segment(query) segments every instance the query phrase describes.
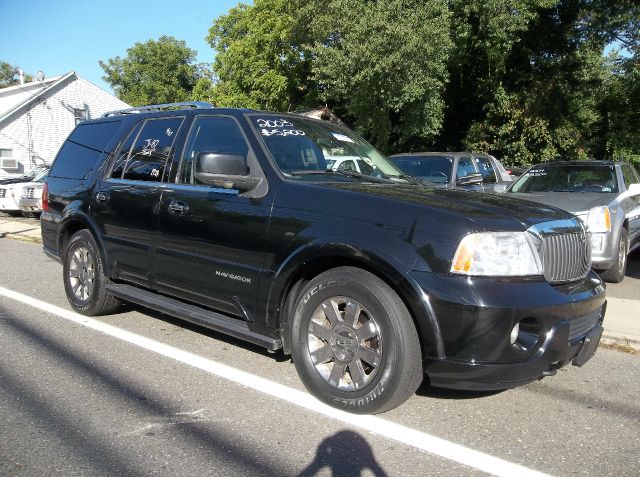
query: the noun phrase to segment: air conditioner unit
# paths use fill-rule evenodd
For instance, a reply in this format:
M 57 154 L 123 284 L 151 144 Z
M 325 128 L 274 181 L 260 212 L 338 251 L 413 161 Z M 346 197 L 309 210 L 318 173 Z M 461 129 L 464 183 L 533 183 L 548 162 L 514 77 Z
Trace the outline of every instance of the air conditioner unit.
M 13 170 L 18 169 L 18 163 L 17 159 L 5 157 L 1 158 L 0 159 L 0 169 L 11 169 Z

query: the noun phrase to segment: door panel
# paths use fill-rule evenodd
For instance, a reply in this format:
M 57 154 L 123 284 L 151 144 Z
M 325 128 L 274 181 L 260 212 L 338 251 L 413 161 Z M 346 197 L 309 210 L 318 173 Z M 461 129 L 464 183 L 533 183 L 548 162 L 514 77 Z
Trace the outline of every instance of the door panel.
M 94 191 L 91 204 L 91 213 L 105 246 L 107 265 L 113 276 L 149 287 L 152 274 L 153 254 L 156 245 L 158 232 L 158 207 L 163 186 L 162 181 L 168 159 L 178 132 L 184 120 L 183 116 L 145 120 L 135 126 L 117 153 L 108 178 L 100 182 Z
M 236 189 L 222 189 L 199 183 L 194 176 L 194 158 L 201 152 L 236 154 L 246 158 L 251 154 L 246 137 L 235 120 L 226 116 L 197 116 L 194 121 L 186 141 L 175 184 L 170 186 L 163 192 L 159 209 L 159 241 L 155 263 L 154 285 L 161 291 L 211 307 L 228 314 L 252 320 L 260 274 L 263 264 L 267 231 L 273 192 L 262 198 L 243 197 Z M 254 169 L 251 174 L 258 175 Z
M 160 290 L 241 317 L 253 311 L 256 292 L 263 263 L 267 227 L 271 207 L 268 201 L 245 198 L 238 195 L 237 191 L 200 186 L 177 185 L 164 191 L 160 207 L 160 233 L 155 266 L 155 285 Z

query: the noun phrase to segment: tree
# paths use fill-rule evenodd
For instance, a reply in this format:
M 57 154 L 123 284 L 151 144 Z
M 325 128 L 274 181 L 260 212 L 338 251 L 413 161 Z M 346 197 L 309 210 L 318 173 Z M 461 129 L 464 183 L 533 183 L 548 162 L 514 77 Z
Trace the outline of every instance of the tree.
M 301 24 L 310 26 L 312 43 L 310 47 L 313 57 L 312 70 L 316 81 L 320 98 L 363 133 L 377 146 L 384 151 L 421 147 L 432 140 L 440 132 L 444 108 L 442 93 L 448 78 L 447 63 L 451 44 L 449 36 L 449 16 L 446 0 L 413 1 L 401 0 L 330 0 L 307 0 L 299 18 Z
M 19 84 L 19 70 L 20 70 L 18 66 L 14 66 L 4 61 L 0 61 L 0 88 L 3 88 Z M 25 73 L 24 76 L 25 81 L 28 82 L 32 81 L 33 79 L 31 75 Z
M 631 51 L 637 47 L 637 30 L 639 7 L 629 0 L 610 2 L 603 0 L 545 0 L 527 2 L 531 8 L 527 20 L 513 30 L 509 46 L 501 57 L 500 67 L 486 74 L 476 70 L 469 76 L 477 85 L 462 85 L 458 88 L 453 77 L 448 94 L 450 109 L 447 116 L 448 145 L 455 147 L 461 142 L 463 146 L 493 153 L 512 165 L 526 165 L 543 160 L 558 159 L 611 158 L 612 140 L 629 144 L 628 138 L 623 140 L 614 130 L 614 118 L 630 117 L 620 99 L 620 88 L 632 93 L 634 89 L 622 77 L 633 69 L 619 67 L 615 73 L 603 54 L 605 46 L 616 39 Z M 484 59 L 492 56 L 478 52 L 467 57 Z M 483 46 L 480 51 L 491 51 Z M 625 130 L 630 126 L 625 119 Z M 457 49 L 462 44 L 456 40 Z
M 99 61 L 100 65 L 105 72 L 104 80 L 111 85 L 118 97 L 123 101 L 135 106 L 150 104 L 178 102 L 189 100 L 198 78 L 199 68 L 195 63 L 196 52 L 188 48 L 185 42 L 169 36 L 163 36 L 156 40 L 150 40 L 144 43 L 137 43 L 127 50 L 127 56 L 123 58 L 117 56 L 105 62 Z
M 488 112 L 487 105 L 494 103 L 497 110 L 505 107 L 504 98 L 497 98 L 507 75 L 508 63 L 514 47 L 536 18 L 540 9 L 555 4 L 558 0 L 489 0 L 481 2 L 469 2 L 465 0 L 452 0 L 449 5 L 452 17 L 451 24 L 451 35 L 453 39 L 453 47 L 447 64 L 450 77 L 445 93 L 446 108 L 443 132 L 438 142 L 440 147 L 457 150 L 461 148 L 468 132 L 474 123 L 482 120 Z
M 295 3 L 285 0 L 256 0 L 253 5 L 241 4 L 215 20 L 207 39 L 216 52 L 214 68 L 218 81 L 213 84 L 209 94 L 217 105 L 255 108 L 282 111 L 295 109 L 308 102 L 312 106 L 313 101 L 309 99 L 315 92 L 309 82 L 310 72 L 310 63 L 301 47 L 302 42 L 297 36 L 295 15 L 297 10 Z

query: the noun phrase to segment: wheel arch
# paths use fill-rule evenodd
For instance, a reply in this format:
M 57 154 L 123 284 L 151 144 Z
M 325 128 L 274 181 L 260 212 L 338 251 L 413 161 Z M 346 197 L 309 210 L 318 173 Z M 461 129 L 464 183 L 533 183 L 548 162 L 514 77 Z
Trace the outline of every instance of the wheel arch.
M 68 244 L 74 234 L 81 230 L 88 230 L 91 234 L 96 242 L 105 271 L 109 276 L 108 263 L 105 254 L 104 246 L 95 226 L 89 218 L 83 214 L 74 214 L 63 218 L 58 237 L 58 252 L 61 258 L 64 259 L 64 254 Z
M 340 267 L 348 266 L 364 270 L 376 276 L 388 285 L 401 299 L 407 308 L 416 327 L 423 357 L 430 355 L 442 356 L 443 352 L 442 336 L 435 316 L 426 296 L 409 274 L 410 269 L 402 270 L 393 266 L 391 261 L 377 255 L 347 248 L 335 247 L 331 252 L 326 251 L 311 258 L 296 261 L 295 266 L 290 265 L 286 273 L 282 272 L 275 280 L 270 301 L 273 319 L 280 332 L 284 352 L 289 355 L 291 351 L 290 326 L 296 299 L 305 284 L 323 272 Z

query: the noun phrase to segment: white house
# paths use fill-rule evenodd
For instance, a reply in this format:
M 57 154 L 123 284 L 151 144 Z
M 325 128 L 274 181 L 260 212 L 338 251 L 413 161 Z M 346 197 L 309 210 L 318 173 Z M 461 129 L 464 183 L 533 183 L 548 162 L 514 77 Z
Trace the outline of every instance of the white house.
M 0 89 L 0 178 L 22 175 L 36 165 L 51 164 L 59 148 L 77 123 L 85 119 L 97 118 L 107 111 L 128 108 L 127 104 L 82 78 L 73 71 L 65 75 L 18 85 Z

